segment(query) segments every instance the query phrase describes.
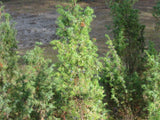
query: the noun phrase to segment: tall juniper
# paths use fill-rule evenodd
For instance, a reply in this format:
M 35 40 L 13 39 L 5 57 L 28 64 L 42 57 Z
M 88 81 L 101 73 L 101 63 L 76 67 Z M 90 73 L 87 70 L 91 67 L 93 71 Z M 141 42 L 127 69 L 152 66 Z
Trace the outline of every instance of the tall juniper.
M 90 40 L 89 32 L 91 31 L 90 27 L 89 27 L 94 16 L 92 9 L 88 7 L 85 9 L 81 8 L 80 6 L 75 4 L 76 2 L 71 6 L 63 8 L 63 7 L 59 5 L 58 12 L 60 15 L 57 22 L 58 25 L 57 34 L 60 38 L 60 40 L 52 41 L 52 44 L 54 44 L 56 49 L 58 49 L 58 57 L 59 61 L 56 66 L 58 71 L 55 74 L 55 78 L 57 91 L 56 93 L 58 98 L 57 103 L 57 107 L 58 111 L 57 115 L 63 119 L 79 119 L 84 120 L 84 119 L 88 120 L 97 119 L 103 118 L 104 112 L 102 100 L 104 95 L 103 94 L 103 90 L 98 81 L 99 79 L 98 73 L 102 64 L 98 61 L 97 48 L 94 44 L 94 41 Z

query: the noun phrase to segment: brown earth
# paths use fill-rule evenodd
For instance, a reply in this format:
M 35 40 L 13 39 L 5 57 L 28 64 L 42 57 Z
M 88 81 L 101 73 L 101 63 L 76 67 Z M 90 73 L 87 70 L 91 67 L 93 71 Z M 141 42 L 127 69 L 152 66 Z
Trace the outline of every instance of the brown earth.
M 57 0 L 11 0 L 7 2 L 4 3 L 6 7 L 5 6 L 6 11 L 10 13 L 12 15 L 13 19 L 17 24 L 16 23 L 16 28 L 18 32 L 17 35 L 17 39 L 19 42 L 19 47 L 20 51 L 25 51 L 25 50 L 33 47 L 35 42 L 38 41 L 44 43 L 47 49 L 46 53 L 51 59 L 54 55 L 55 57 L 56 52 L 52 50 L 49 44 L 49 42 L 55 39 L 56 39 L 55 31 L 56 27 L 55 22 L 58 16 L 57 12 L 56 11 L 56 5 L 60 4 L 62 5 L 66 5 L 69 3 L 65 3 Z M 92 27 L 91 25 L 92 30 L 90 34 L 92 39 L 93 38 L 97 38 L 97 42 L 96 43 L 99 49 L 98 54 L 99 52 L 100 56 L 104 56 L 107 51 L 105 42 L 106 43 L 107 39 L 105 38 L 105 34 L 109 34 L 112 37 L 111 31 L 107 30 L 106 25 L 111 25 L 112 23 L 112 19 L 110 15 L 110 11 L 103 0 L 95 0 L 95 2 L 80 2 L 79 4 L 84 7 L 89 6 L 93 8 L 95 12 L 96 17 L 92 23 Z M 159 42 L 160 37 L 159 33 L 154 30 L 155 22 L 155 20 L 152 15 L 152 8 L 155 4 L 155 0 L 141 0 L 135 4 L 135 8 L 139 9 L 140 22 L 146 26 L 145 32 L 146 42 L 150 40 L 155 42 L 156 46 L 156 49 L 159 50 L 160 48 L 160 40 Z

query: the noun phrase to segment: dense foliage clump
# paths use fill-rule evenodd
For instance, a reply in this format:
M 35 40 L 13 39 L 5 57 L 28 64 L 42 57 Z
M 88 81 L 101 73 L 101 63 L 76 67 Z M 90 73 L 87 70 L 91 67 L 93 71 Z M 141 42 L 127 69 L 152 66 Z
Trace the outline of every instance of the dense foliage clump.
M 143 79 L 147 82 L 143 85 L 144 90 L 145 88 L 144 94 L 146 98 L 147 104 L 148 102 L 147 109 L 149 113 L 148 117 L 149 119 L 150 120 L 156 120 L 160 119 L 160 86 L 159 88 L 160 84 L 160 73 L 159 75 L 160 71 L 160 55 L 149 55 L 147 52 L 148 58 L 148 60 L 146 65 L 147 69 L 147 70 L 144 74 L 145 78 Z
M 35 47 L 35 49 L 27 52 L 25 56 L 23 58 L 24 63 L 19 64 L 18 62 L 22 61 L 22 58 L 17 54 L 16 50 L 17 46 L 16 37 L 16 32 L 14 28 L 14 24 L 10 24 L 10 15 L 4 12 L 2 7 L 0 10 L 0 44 L 0 95 L 0 119 L 36 119 L 53 118 L 53 114 L 52 116 L 54 106 L 53 91 L 53 78 L 52 76 L 53 70 L 51 61 L 49 60 L 44 59 L 43 54 L 43 50 L 39 47 Z
M 26 120 L 57 120 L 106 120 L 104 119 L 132 120 L 141 119 L 156 120 L 160 120 L 160 73 L 160 54 L 155 50 L 153 42 L 149 42 L 148 49 L 145 51 L 145 43 L 143 35 L 145 26 L 140 24 L 138 14 L 138 10 L 132 8 L 136 0 L 114 0 L 108 1 L 113 18 L 113 40 L 110 39 L 108 35 L 106 35 L 107 39 L 108 50 L 105 57 L 102 58 L 103 62 L 100 62 L 97 52 L 98 50 L 95 44 L 97 38 L 91 39 L 89 35 L 91 31 L 90 25 L 94 17 L 94 11 L 90 7 L 82 8 L 78 5 L 76 0 L 72 0 L 71 5 L 68 7 L 59 6 L 57 11 L 60 15 L 56 22 L 58 26 L 56 34 L 59 36 L 60 40 L 54 40 L 51 42 L 58 51 L 58 63 L 53 64 L 51 60 L 44 57 L 44 50 L 39 42 L 32 50 L 28 50 L 25 54 L 20 56 L 17 51 L 16 32 L 14 28 L 14 24 L 10 22 L 10 15 L 4 12 L 3 5 L 0 9 L 0 119 L 9 120 L 7 119 Z M 159 1 L 154 8 L 154 16 L 158 16 L 158 7 Z
M 97 47 L 94 45 L 94 41 L 90 40 L 89 31 L 90 33 L 90 24 L 93 18 L 93 10 L 88 7 L 85 10 L 78 5 L 73 5 L 72 7 L 68 7 L 64 8 L 60 6 L 58 9 L 60 15 L 57 22 L 58 26 L 59 26 L 57 30 L 57 35 L 60 36 L 60 40 L 52 41 L 52 44 L 54 44 L 56 49 L 58 49 L 58 57 L 59 61 L 56 66 L 57 68 L 55 75 L 56 88 L 59 98 L 57 102 L 58 114 L 62 115 L 60 117 L 64 119 L 84 119 L 89 120 L 96 119 L 100 119 L 104 118 L 104 112 L 102 100 L 104 95 L 103 94 L 103 90 L 98 81 L 99 79 L 99 72 L 101 65 L 98 59 L 97 51 Z
M 113 18 L 113 31 L 114 39 L 113 43 L 118 54 L 125 62 L 129 73 L 133 73 L 139 71 L 140 68 L 141 70 L 143 66 L 141 65 L 143 61 L 142 60 L 144 49 L 145 42 L 143 37 L 144 31 L 145 26 L 140 24 L 138 14 L 138 10 L 132 8 L 135 2 L 135 0 L 124 0 L 122 1 L 120 0 L 120 2 L 116 1 L 116 2 L 111 1 L 110 5 L 111 11 Z M 124 37 L 121 39 L 122 35 Z
M 159 31 L 160 25 L 160 0 L 157 0 L 156 4 L 153 8 L 153 14 L 152 12 L 154 19 L 155 17 L 156 22 L 155 23 L 155 30 L 158 31 Z
M 116 119 L 125 119 L 129 120 L 141 118 L 152 119 L 159 119 L 159 96 L 160 91 L 158 87 L 159 85 L 159 67 L 158 69 L 159 63 L 159 57 L 154 47 L 153 42 L 149 42 L 148 50 L 145 50 L 145 43 L 143 35 L 145 26 L 140 24 L 138 18 L 138 10 L 134 9 L 133 10 L 133 6 L 136 1 L 134 0 L 120 0 L 116 1 L 108 1 L 111 9 L 111 13 L 113 17 L 113 31 L 114 39 L 112 42 L 107 35 L 108 40 L 109 39 L 108 43 L 109 51 L 104 59 L 104 66 L 102 74 L 101 82 L 105 89 L 106 93 L 106 100 L 108 104 L 107 108 L 111 110 L 111 115 Z M 149 112 L 149 114 L 145 113 Z

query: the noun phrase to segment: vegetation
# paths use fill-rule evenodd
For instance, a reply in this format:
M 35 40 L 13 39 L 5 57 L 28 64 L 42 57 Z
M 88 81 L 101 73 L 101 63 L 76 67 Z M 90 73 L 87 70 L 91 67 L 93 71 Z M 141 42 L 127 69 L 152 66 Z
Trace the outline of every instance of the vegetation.
M 157 0 L 156 4 L 153 8 L 153 16 L 156 20 L 155 25 L 155 30 L 158 31 L 159 31 L 160 21 L 160 0 Z
M 146 100 L 148 104 L 147 109 L 149 113 L 149 120 L 156 120 L 160 119 L 160 103 L 159 105 L 160 101 L 160 87 L 159 89 L 160 83 L 160 73 L 159 75 L 160 71 L 160 55 L 151 55 L 147 54 L 148 56 L 148 61 L 146 65 L 146 66 L 148 70 L 144 73 L 145 77 L 146 84 L 143 85 L 144 89 L 145 89 L 144 94 L 146 98 Z
M 129 73 L 131 74 L 138 71 L 143 68 L 142 64 L 141 66 L 144 49 L 145 43 L 143 35 L 145 26 L 139 23 L 138 10 L 132 8 L 135 2 L 135 0 L 124 0 L 120 2 L 122 3 L 116 2 L 118 1 L 114 2 L 113 1 L 110 3 L 111 13 L 113 17 L 113 32 L 114 38 L 113 43 L 118 54 L 125 63 Z
M 13 28 L 13 24 L 10 25 L 10 18 L 9 14 L 7 14 L 3 13 L 3 7 L 1 7 L 0 10 L 1 11 L 0 18 L 0 95 L 1 93 L 0 100 L 1 104 L 0 105 L 0 117 L 1 119 L 8 118 L 10 113 L 11 113 L 13 107 L 15 106 L 11 105 L 13 106 L 8 105 L 13 102 L 12 99 L 14 98 L 11 98 L 15 95 L 13 90 L 15 85 L 16 84 L 15 79 L 17 79 L 17 59 L 16 52 L 15 50 L 17 46 L 16 47 L 16 42 L 15 37 L 16 33 L 14 29 Z M 13 94 L 11 92 L 12 90 Z
M 21 64 L 17 63 L 22 59 L 17 55 L 16 50 L 17 46 L 15 37 L 16 33 L 14 28 L 14 24 L 10 24 L 10 18 L 9 14 L 5 13 L 4 14 L 3 7 L 1 8 L 0 25 L 0 35 L 1 33 L 0 40 L 0 56 L 0 94 L 1 92 L 0 101 L 0 119 L 15 119 L 13 118 L 20 119 L 36 119 L 50 118 L 52 112 L 54 107 L 53 92 L 53 88 L 52 87 L 53 83 L 52 78 L 53 69 L 51 65 L 51 61 L 49 60 L 45 60 L 43 56 L 42 57 L 43 49 L 42 51 L 40 47 L 35 47 L 35 49 L 27 52 L 25 56 L 23 58 L 25 62 Z
M 155 63 L 159 64 L 155 49 L 154 50 L 154 45 L 150 42 L 148 51 L 144 52 L 145 43 L 143 35 L 145 26 L 140 24 L 138 18 L 138 10 L 132 9 L 135 2 L 134 0 L 121 0 L 119 1 L 110 1 L 109 5 L 111 9 L 111 13 L 113 17 L 113 32 L 114 38 L 113 43 L 107 35 L 108 40 L 109 39 L 107 43 L 110 50 L 109 51 L 104 59 L 104 65 L 101 82 L 105 89 L 107 97 L 105 99 L 108 104 L 107 108 L 111 110 L 111 114 L 114 115 L 115 119 L 120 119 L 118 118 L 129 120 L 136 119 L 140 117 L 144 119 L 143 117 L 148 118 L 144 115 L 147 107 L 149 114 L 149 119 L 159 119 L 155 116 L 160 113 L 159 108 L 154 107 L 158 105 L 152 101 L 156 100 L 159 105 L 158 97 L 153 96 L 149 95 L 150 92 L 155 94 L 153 95 L 158 95 L 160 91 L 155 87 L 152 86 L 154 85 L 149 84 L 148 80 L 154 84 L 155 86 L 159 86 L 157 82 L 160 81 L 148 73 L 153 73 L 153 68 L 155 74 L 158 73 L 156 66 L 151 65 L 151 61 Z M 149 106 L 146 106 L 148 101 Z M 151 59 L 155 57 L 156 55 L 156 59 Z M 150 102 L 150 96 L 152 100 Z M 158 75 L 155 76 L 159 78 Z
M 95 44 L 96 39 L 91 39 L 89 34 L 91 31 L 90 25 L 94 17 L 94 11 L 90 7 L 82 8 L 78 5 L 76 0 L 72 0 L 71 6 L 67 7 L 59 6 L 57 10 L 60 15 L 56 22 L 58 26 L 56 34 L 59 36 L 59 40 L 54 40 L 50 43 L 55 46 L 52 47 L 58 50 L 58 63 L 53 64 L 51 60 L 44 57 L 44 49 L 41 48 L 41 43 L 37 43 L 33 50 L 28 51 L 23 55 L 19 56 L 17 51 L 16 32 L 14 28 L 14 23 L 10 22 L 10 15 L 4 12 L 3 5 L 0 9 L 0 95 L 0 119 L 9 120 L 7 119 L 26 120 L 51 120 L 55 119 L 70 120 L 115 120 L 113 119 L 132 120 L 141 119 L 156 120 L 160 120 L 160 73 L 160 54 L 156 51 L 152 42 L 150 42 L 146 51 L 145 48 L 145 40 L 143 35 L 145 26 L 140 24 L 137 10 L 133 8 L 135 0 L 128 0 L 108 1 L 113 19 L 113 40 L 106 34 L 108 49 L 105 57 L 102 58 L 102 62 L 101 63 L 97 53 L 98 50 Z M 153 16 L 158 16 L 159 13 L 158 8 L 159 1 L 153 9 Z
M 78 5 L 74 5 L 68 9 L 68 7 L 64 8 L 62 6 L 57 9 L 60 15 L 57 22 L 58 26 L 59 26 L 57 30 L 57 35 L 60 36 L 60 40 L 52 41 L 52 44 L 54 44 L 58 50 L 58 57 L 59 61 L 56 65 L 57 70 L 55 74 L 56 92 L 60 94 L 57 102 L 58 111 L 62 118 L 69 119 L 79 119 L 83 120 L 84 119 L 89 120 L 96 119 L 100 119 L 104 118 L 104 112 L 102 100 L 104 95 L 103 94 L 103 88 L 99 86 L 99 76 L 98 74 L 101 67 L 101 63 L 99 62 L 97 53 L 97 48 L 92 40 L 90 40 L 89 31 L 90 33 L 90 24 L 93 18 L 93 10 L 88 7 L 85 10 Z

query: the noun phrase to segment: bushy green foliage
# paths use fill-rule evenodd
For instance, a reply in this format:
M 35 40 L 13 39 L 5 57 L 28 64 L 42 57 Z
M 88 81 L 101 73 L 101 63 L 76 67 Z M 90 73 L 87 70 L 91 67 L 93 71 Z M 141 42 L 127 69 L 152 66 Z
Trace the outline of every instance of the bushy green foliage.
M 0 60 L 1 67 L 1 71 L 4 71 L 2 72 L 1 73 L 1 78 L 0 83 L 2 86 L 4 82 L 10 82 L 10 81 L 14 75 L 14 74 L 16 67 L 16 62 L 17 60 L 16 53 L 15 49 L 17 48 L 17 43 L 15 38 L 16 34 L 16 32 L 13 27 L 14 25 L 15 24 L 10 24 L 10 15 L 6 13 L 4 13 L 3 6 L 0 9 L 0 56 L 1 62 Z M 9 73 L 9 75 L 6 74 Z M 5 80 L 3 79 L 4 77 L 5 79 Z M 7 73 L 4 73 L 5 72 Z M 5 81 L 6 80 L 8 81 Z
M 101 82 L 105 89 L 106 95 L 106 99 L 104 100 L 108 102 L 107 108 L 111 110 L 111 116 L 112 114 L 115 118 L 115 119 L 119 118 L 124 119 L 135 119 L 137 116 L 137 112 L 138 114 L 142 112 L 141 109 L 142 109 L 144 104 L 143 101 L 143 90 L 142 90 L 141 86 L 143 82 L 140 79 L 139 75 L 136 73 L 129 75 L 126 67 L 124 61 L 122 61 L 122 60 L 115 49 L 115 47 L 109 37 L 106 34 L 106 36 L 108 39 L 107 45 L 108 45 L 109 50 L 104 58 L 104 66 L 101 75 Z M 138 92 L 141 91 L 142 91 L 142 92 Z
M 124 62 L 125 60 L 126 66 L 127 68 L 130 73 L 134 73 L 134 72 L 138 71 L 144 67 L 140 64 L 142 64 L 143 60 L 142 58 L 144 50 L 144 44 L 145 44 L 143 35 L 145 26 L 140 24 L 139 21 L 138 14 L 138 10 L 132 8 L 135 2 L 135 0 L 124 0 L 122 1 L 120 0 L 120 2 L 116 1 L 111 1 L 110 5 L 111 11 L 113 18 L 113 29 L 114 41 L 113 43 L 118 54 L 123 60 Z M 123 35 L 123 39 L 121 39 L 122 37 Z
M 33 119 L 37 120 L 38 119 L 53 119 L 54 105 L 54 101 L 53 97 L 54 93 L 53 92 L 53 88 L 52 88 L 54 83 L 53 78 L 53 69 L 51 60 L 45 59 L 44 60 L 43 52 L 44 50 L 37 46 L 32 50 L 31 51 L 27 51 L 26 55 L 23 58 L 25 62 L 25 66 L 23 68 L 23 72 L 24 72 L 21 78 L 17 82 L 17 89 L 21 90 L 19 92 L 18 90 L 17 97 L 20 98 L 18 102 L 17 100 L 17 109 L 20 109 L 21 113 L 19 113 L 23 115 L 23 118 Z
M 149 44 L 147 52 L 150 56 L 151 55 L 157 56 L 158 54 L 157 50 L 155 49 L 155 45 L 153 41 L 149 41 L 149 43 L 147 44 Z M 147 53 L 146 55 L 148 56 Z
M 120 111 L 119 108 L 123 108 L 126 106 L 124 106 L 125 104 L 127 92 L 128 92 L 126 88 L 125 73 L 125 68 L 123 64 L 114 47 L 112 42 L 108 36 L 107 34 L 106 36 L 108 39 L 107 43 L 109 50 L 104 58 L 103 57 L 104 63 L 104 67 L 101 74 L 101 82 L 105 89 L 106 96 L 105 101 L 108 103 L 107 108 L 111 110 L 113 110 L 109 113 L 115 116 L 121 113 L 117 112 Z M 117 106 L 117 108 L 114 107 Z
M 14 84 L 9 83 L 10 85 L 11 86 L 7 86 L 7 91 L 5 93 L 3 90 L 2 98 L 3 102 L 4 102 L 1 107 L 2 112 L 1 117 L 3 119 L 13 118 L 20 119 L 31 119 L 35 120 L 40 119 L 53 119 L 54 107 L 53 88 L 54 84 L 53 79 L 53 68 L 51 65 L 51 61 L 49 60 L 45 60 L 43 56 L 43 50 L 39 47 L 36 46 L 33 50 L 27 52 L 27 53 L 24 57 L 25 65 L 23 66 L 19 66 L 19 67 L 16 72 L 17 72 L 16 77 L 13 78 Z M 6 86 L 2 86 L 2 90 L 4 89 L 5 91 L 6 87 Z M 10 75 L 9 73 L 6 75 Z
M 12 99 L 12 94 L 9 92 L 12 91 L 14 88 L 14 86 L 16 83 L 15 79 L 17 78 L 17 59 L 16 52 L 15 50 L 17 46 L 16 43 L 16 38 L 15 40 L 16 33 L 13 27 L 13 24 L 10 24 L 10 15 L 4 12 L 3 6 L 1 6 L 0 11 L 0 119 L 8 119 L 13 107 L 15 107 L 10 105 L 13 100 Z
M 147 118 L 151 120 L 156 120 L 160 119 L 160 107 L 159 105 L 160 101 L 159 95 L 160 97 L 159 81 L 160 75 L 159 77 L 160 70 L 159 72 L 159 67 L 160 60 L 156 50 L 155 50 L 153 42 L 149 42 L 149 47 L 146 53 L 144 53 L 144 39 L 143 34 L 144 26 L 138 22 L 138 11 L 134 9 L 133 10 L 134 0 L 121 0 L 117 1 L 110 1 L 110 6 L 113 17 L 113 32 L 114 36 L 113 45 L 110 38 L 108 42 L 109 51 L 104 59 L 104 66 L 102 74 L 102 78 L 101 80 L 104 87 L 107 95 L 105 100 L 109 103 L 107 107 L 111 110 L 111 114 L 116 118 L 127 119 L 137 119 L 137 116 L 140 116 L 142 118 Z M 154 7 L 156 16 L 156 9 L 158 12 L 158 5 Z
M 149 114 L 148 115 L 148 119 L 151 120 L 159 120 L 160 118 L 160 87 L 159 89 L 160 83 L 160 54 L 156 51 L 154 47 L 154 43 L 152 42 L 149 43 L 149 48 L 146 53 L 147 53 L 147 62 L 146 67 L 147 69 L 144 73 L 144 77 L 145 85 L 144 83 L 143 87 L 145 91 L 144 90 L 144 95 L 145 99 L 147 102 L 148 103 L 146 108 L 147 108 Z M 153 16 L 155 17 L 156 21 L 155 30 L 157 31 L 159 30 L 160 22 L 160 1 L 158 0 L 157 0 L 156 4 L 153 8 Z
M 160 84 L 160 54 L 158 55 L 151 55 L 148 53 L 147 52 L 148 57 L 148 61 L 146 67 L 148 68 L 146 72 L 144 74 L 145 78 L 143 79 L 147 82 L 143 85 L 143 87 L 145 90 L 144 95 L 148 104 L 147 108 L 149 113 L 149 120 L 159 120 L 160 118 L 160 86 L 159 88 Z
M 124 102 L 125 101 L 125 97 L 124 99 L 126 92 L 127 94 L 125 80 L 124 81 L 125 76 L 125 68 L 113 45 L 113 44 L 109 37 L 106 35 L 108 39 L 107 43 L 109 50 L 106 55 L 106 57 L 104 57 L 104 62 L 105 66 L 102 72 L 102 77 L 101 79 L 103 83 L 104 81 L 104 84 L 108 84 L 106 86 L 108 90 L 105 92 L 110 93 L 111 91 L 110 97 L 107 98 L 111 99 L 110 98 L 114 100 L 118 105 L 118 106 L 122 104 L 123 104 L 122 101 Z
M 35 120 L 40 119 L 53 119 L 54 108 L 53 89 L 53 69 L 51 61 L 49 60 L 44 59 L 43 52 L 41 48 L 36 46 L 33 50 L 27 52 L 23 59 L 24 63 L 22 64 L 24 65 L 18 64 L 18 61 L 22 61 L 16 52 L 17 44 L 15 37 L 16 39 L 16 32 L 14 28 L 14 24 L 10 24 L 10 18 L 9 14 L 8 14 L 3 11 L 3 6 L 0 10 L 0 66 L 0 119 L 5 119 L 3 120 L 12 119 L 31 119 Z
M 157 0 L 156 4 L 153 8 L 153 18 L 154 16 L 156 20 L 155 29 L 157 31 L 158 31 L 160 27 L 160 0 Z
M 144 49 L 144 43 L 145 45 L 143 34 L 144 29 L 144 25 L 140 25 L 138 18 L 138 10 L 134 9 L 133 10 L 133 6 L 136 1 L 134 0 L 122 0 L 114 1 L 115 0 L 109 1 L 109 3 L 110 7 L 113 18 L 113 36 L 114 34 L 113 46 L 111 40 L 109 40 L 109 51 L 104 59 L 104 65 L 103 72 L 102 76 L 103 76 L 101 80 L 108 96 L 106 100 L 110 103 L 108 106 L 111 110 L 112 114 L 113 113 L 116 118 L 123 117 L 120 119 L 137 119 L 138 115 L 143 113 L 143 109 L 145 104 L 143 96 L 143 90 L 141 86 L 145 83 L 144 82 L 141 78 L 141 76 L 144 70 L 144 62 L 145 58 Z
M 0 119 L 8 120 L 9 119 L 25 120 L 26 119 L 41 120 L 45 119 L 49 120 L 58 119 L 71 120 L 75 119 L 82 120 L 98 120 L 109 119 L 107 112 L 104 108 L 104 106 L 111 111 L 111 115 L 114 115 L 113 119 L 125 119 L 127 120 L 138 119 L 137 116 L 143 116 L 140 114 L 145 114 L 149 120 L 160 120 L 160 87 L 159 89 L 160 83 L 160 56 L 154 48 L 154 44 L 150 42 L 146 54 L 144 54 L 144 41 L 143 34 L 144 26 L 138 23 L 138 11 L 132 8 L 135 0 L 126 0 L 110 1 L 111 9 L 113 15 L 114 25 L 113 29 L 114 37 L 113 43 L 107 35 L 108 41 L 107 43 L 109 50 L 103 60 L 103 69 L 101 63 L 98 58 L 97 52 L 97 48 L 95 45 L 95 39 L 90 40 L 89 32 L 91 32 L 90 25 L 94 17 L 92 9 L 88 7 L 84 9 L 77 5 L 76 4 L 76 0 L 72 0 L 73 5 L 69 7 L 65 7 L 59 6 L 58 11 L 60 15 L 57 21 L 58 26 L 57 30 L 57 34 L 61 39 L 52 41 L 56 50 L 58 49 L 58 61 L 54 68 L 51 60 L 44 58 L 44 49 L 37 46 L 32 50 L 26 52 L 25 56 L 18 56 L 16 52 L 17 44 L 15 37 L 16 36 L 16 32 L 14 28 L 14 24 L 10 23 L 10 15 L 4 12 L 3 7 L 0 8 Z M 143 110 L 146 107 L 147 109 L 144 113 Z M 103 87 L 98 84 L 100 79 L 100 83 Z M 146 60 L 144 65 L 143 60 Z M 106 97 L 104 94 L 105 90 Z
M 58 71 L 55 74 L 55 80 L 57 93 L 56 93 L 59 98 L 57 101 L 57 115 L 62 119 L 72 120 L 75 119 L 87 120 L 100 119 L 104 118 L 104 112 L 102 100 L 103 98 L 103 89 L 99 85 L 99 77 L 98 73 L 102 64 L 98 61 L 97 48 L 94 44 L 94 41 L 90 40 L 89 31 L 90 33 L 90 24 L 93 18 L 93 10 L 88 7 L 85 10 L 78 5 L 73 5 L 72 7 L 68 7 L 64 8 L 61 5 L 58 9 L 58 12 L 60 15 L 57 22 L 58 26 L 59 26 L 57 30 L 57 35 L 60 36 L 60 40 L 52 41 L 52 44 L 54 44 L 56 49 L 58 49 L 58 57 L 59 61 L 56 66 Z

